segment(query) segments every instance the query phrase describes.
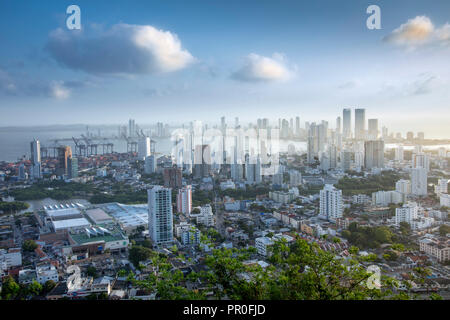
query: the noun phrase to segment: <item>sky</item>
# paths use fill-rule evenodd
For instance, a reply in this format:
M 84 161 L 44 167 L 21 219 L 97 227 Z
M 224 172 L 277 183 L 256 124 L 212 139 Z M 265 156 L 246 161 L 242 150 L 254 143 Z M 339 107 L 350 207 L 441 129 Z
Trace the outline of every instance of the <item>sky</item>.
M 427 137 L 450 139 L 450 1 L 420 1 L 372 1 L 354 0 L 342 1 L 232 0 L 227 1 L 213 0 L 87 1 L 73 0 L 47 1 L 1 0 L 0 6 L 0 126 L 67 124 L 125 124 L 129 117 L 144 125 L 161 121 L 175 124 L 195 120 L 218 122 L 222 115 L 230 122 L 237 116 L 243 121 L 254 121 L 261 117 L 276 119 L 300 116 L 301 122 L 327 120 L 333 125 L 344 107 L 366 108 L 366 118 L 379 118 L 381 124 L 396 132 L 424 131 Z M 81 30 L 69 30 L 66 25 L 67 6 L 77 4 L 81 11 Z M 370 15 L 365 10 L 371 5 L 378 5 L 381 13 L 381 29 L 367 29 L 366 21 Z

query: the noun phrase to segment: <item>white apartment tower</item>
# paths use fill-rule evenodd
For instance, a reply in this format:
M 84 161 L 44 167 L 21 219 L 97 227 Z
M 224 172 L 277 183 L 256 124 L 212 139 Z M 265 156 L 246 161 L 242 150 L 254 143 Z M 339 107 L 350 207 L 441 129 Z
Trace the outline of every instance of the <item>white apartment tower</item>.
M 412 168 L 411 171 L 411 192 L 413 195 L 422 196 L 426 196 L 427 194 L 427 170 L 424 168 Z
M 150 138 L 148 137 L 143 137 L 139 139 L 138 148 L 138 156 L 139 160 L 145 160 L 146 157 L 150 156 L 151 152 L 150 147 Z
M 149 234 L 154 243 L 159 244 L 173 241 L 173 218 L 171 194 L 171 189 L 160 186 L 154 186 L 148 190 L 148 199 L 149 221 Z
M 339 218 L 343 217 L 343 209 L 342 190 L 337 189 L 332 185 L 326 184 L 323 190 L 320 191 L 320 216 L 325 217 L 330 221 L 334 221 Z

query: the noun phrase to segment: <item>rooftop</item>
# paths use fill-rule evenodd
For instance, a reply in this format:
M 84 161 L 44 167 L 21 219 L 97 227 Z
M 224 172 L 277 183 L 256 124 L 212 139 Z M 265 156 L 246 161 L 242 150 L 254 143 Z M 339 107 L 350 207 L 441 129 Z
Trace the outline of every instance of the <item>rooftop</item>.
M 118 228 L 114 227 L 105 228 L 109 233 L 105 232 L 102 234 L 98 233 L 95 236 L 93 233 L 89 233 L 84 230 L 80 230 L 76 232 L 70 232 L 70 236 L 75 243 L 80 244 L 87 244 L 87 243 L 103 241 L 107 242 L 125 240 L 128 238 L 122 234 Z M 89 228 L 86 229 L 90 230 Z
M 77 219 L 73 219 L 54 221 L 52 223 L 55 230 L 64 229 L 75 228 L 77 227 L 90 226 L 90 223 L 84 218 L 75 218 Z

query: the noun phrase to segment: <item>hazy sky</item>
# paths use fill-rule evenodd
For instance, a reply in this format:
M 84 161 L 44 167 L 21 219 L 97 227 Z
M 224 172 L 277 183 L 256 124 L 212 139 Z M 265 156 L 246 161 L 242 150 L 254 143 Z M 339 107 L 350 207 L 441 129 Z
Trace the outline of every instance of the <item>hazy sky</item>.
M 138 123 L 147 124 L 162 121 L 171 123 L 204 120 L 216 121 L 224 114 L 229 122 L 237 115 L 243 120 L 255 121 L 257 117 L 279 118 L 300 116 L 302 121 L 330 120 L 332 124 L 344 107 L 365 107 L 367 118 L 378 118 L 393 131 L 425 131 L 428 137 L 450 137 L 450 1 L 365 1 L 359 0 L 337 1 L 230 0 L 92 1 L 41 1 L 1 0 L 0 6 L 0 126 L 78 123 L 96 124 L 124 123 L 132 116 Z M 68 30 L 66 26 L 66 7 L 76 3 L 81 9 L 81 30 Z M 369 30 L 366 26 L 366 9 L 371 3 L 381 7 L 381 30 Z

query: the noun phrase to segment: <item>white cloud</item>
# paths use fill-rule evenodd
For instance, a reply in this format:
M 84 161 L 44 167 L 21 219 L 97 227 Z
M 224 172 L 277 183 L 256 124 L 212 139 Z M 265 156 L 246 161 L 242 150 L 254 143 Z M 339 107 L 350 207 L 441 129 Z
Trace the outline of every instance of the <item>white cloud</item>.
M 396 45 L 409 47 L 412 48 L 427 45 L 446 45 L 450 43 L 450 26 L 448 23 L 439 28 L 436 28 L 430 19 L 425 16 L 417 16 L 416 18 L 410 19 L 392 32 L 383 39 L 385 41 Z
M 0 94 L 11 96 L 44 97 L 59 99 L 60 100 L 69 98 L 71 94 L 71 88 L 79 88 L 87 85 L 84 82 L 78 81 L 49 81 L 41 79 L 39 80 L 27 77 L 22 74 L 11 74 L 1 69 L 0 70 Z
M 113 26 L 108 30 L 97 30 L 93 35 L 89 36 L 86 31 L 66 31 L 62 29 L 57 29 L 51 33 L 46 47 L 56 61 L 69 68 L 95 74 L 122 74 L 126 75 L 163 73 L 181 70 L 196 60 L 187 50 L 182 48 L 181 42 L 176 35 L 168 31 L 160 30 L 148 25 L 138 25 L 118 24 Z
M 285 80 L 289 79 L 292 75 L 285 63 L 285 58 L 281 54 L 275 53 L 272 58 L 266 57 L 251 53 L 246 57 L 244 65 L 238 70 L 232 74 L 232 78 L 242 81 L 255 82 L 265 82 Z
M 49 86 L 49 96 L 53 97 L 60 100 L 67 99 L 70 95 L 70 90 L 64 86 L 63 82 L 59 82 L 53 81 Z

